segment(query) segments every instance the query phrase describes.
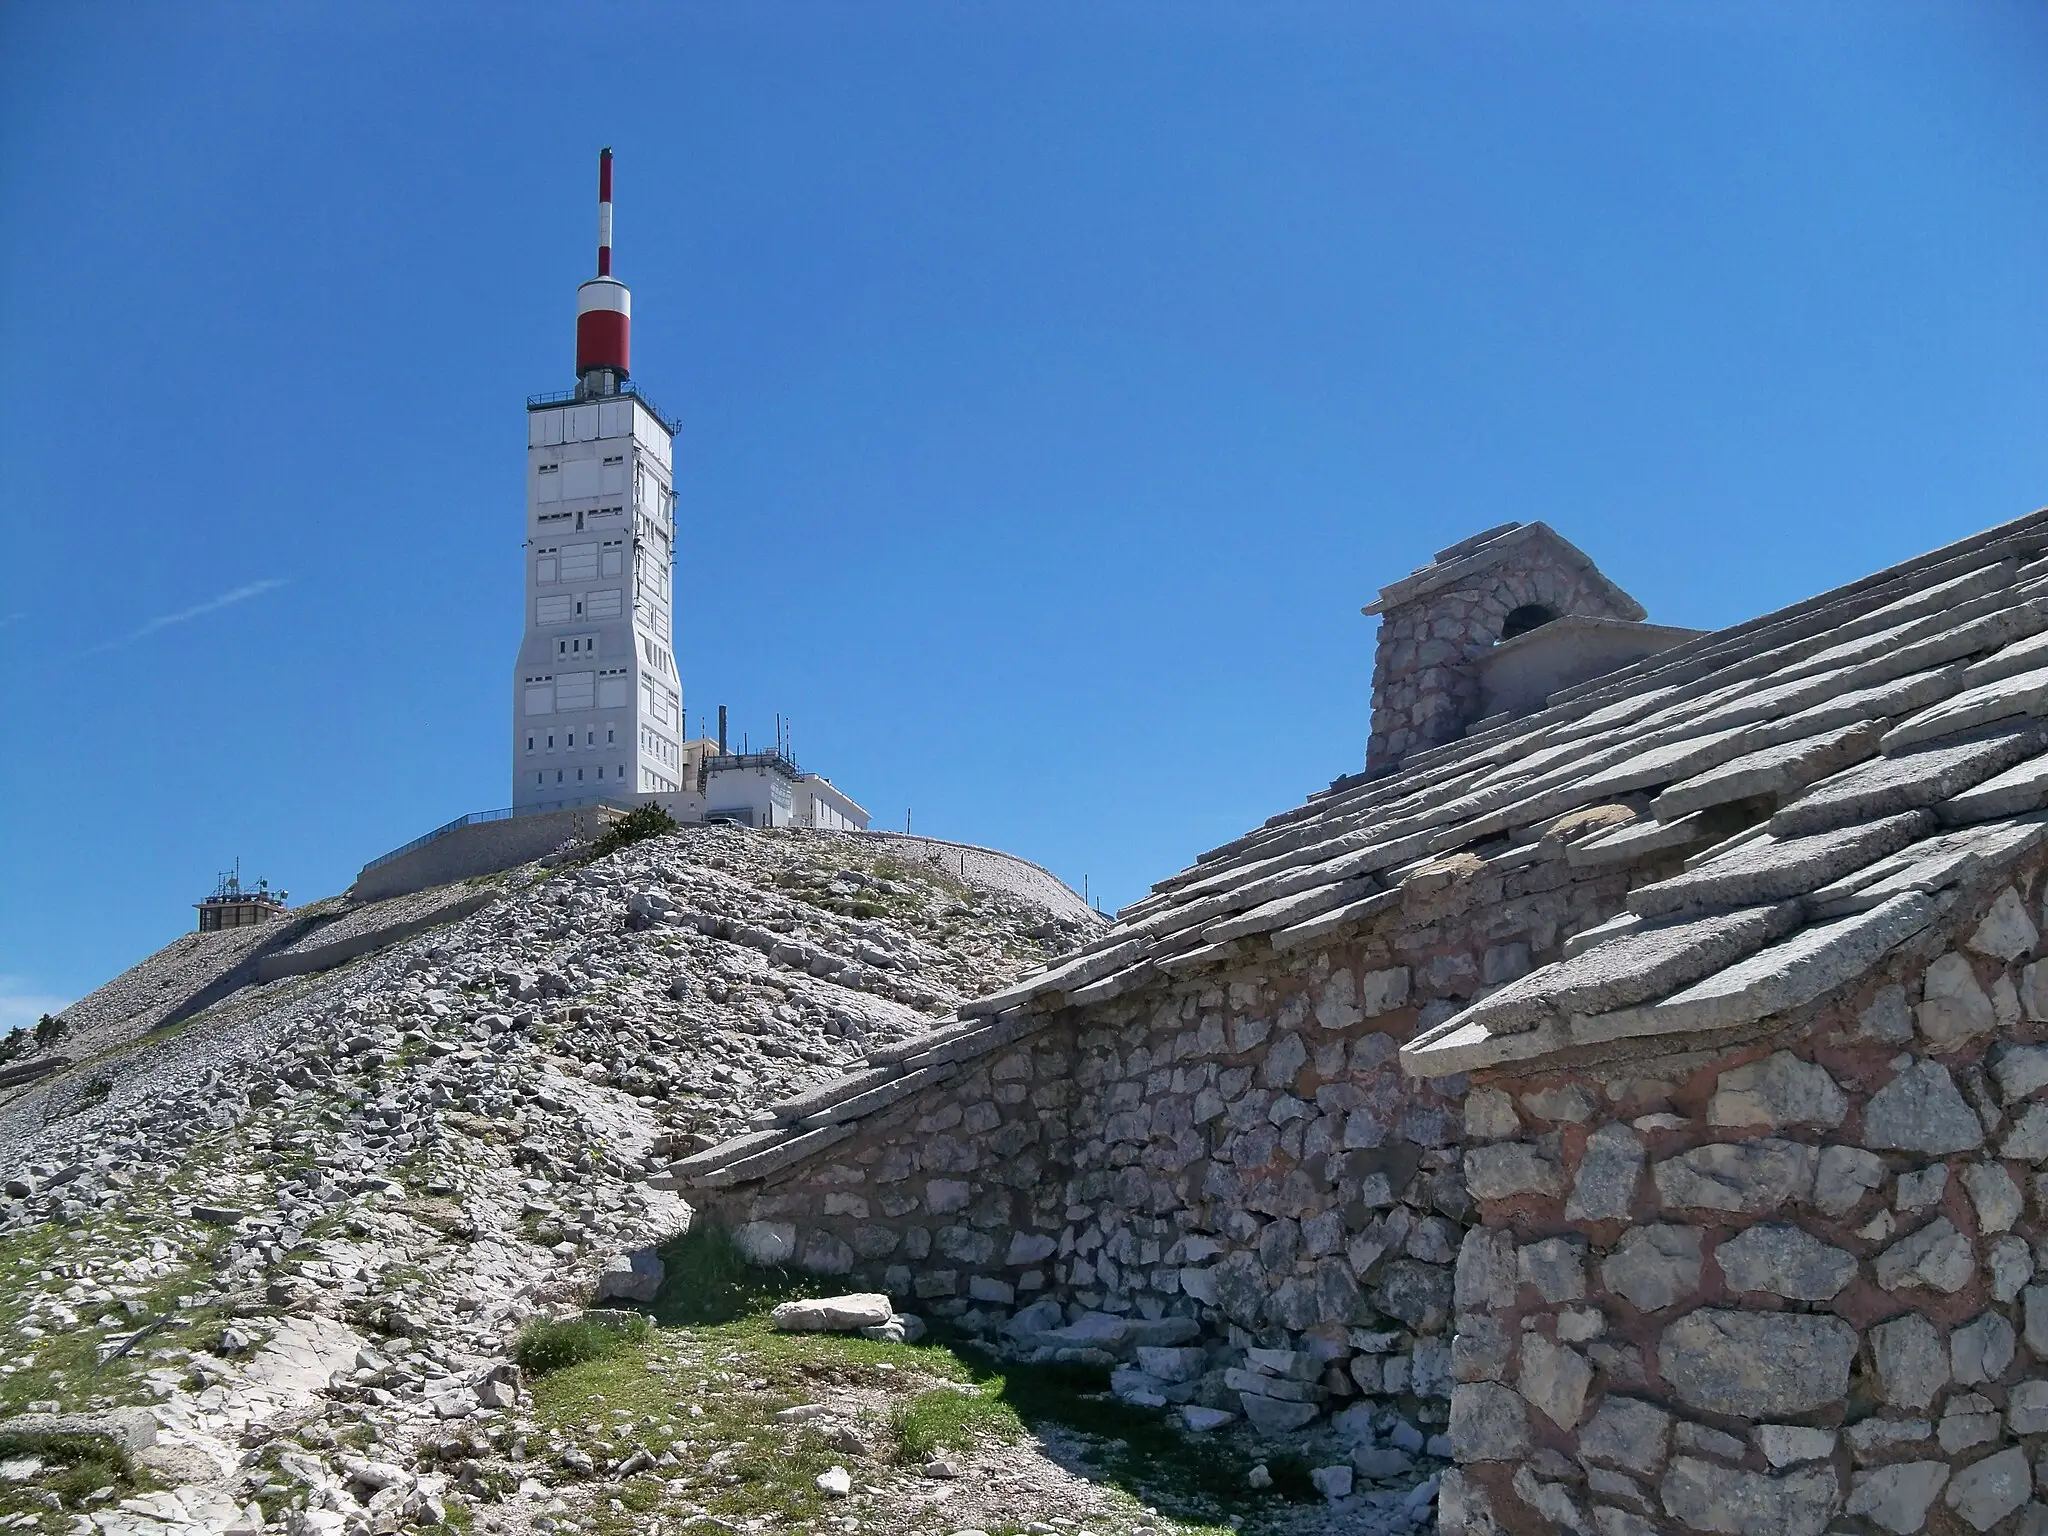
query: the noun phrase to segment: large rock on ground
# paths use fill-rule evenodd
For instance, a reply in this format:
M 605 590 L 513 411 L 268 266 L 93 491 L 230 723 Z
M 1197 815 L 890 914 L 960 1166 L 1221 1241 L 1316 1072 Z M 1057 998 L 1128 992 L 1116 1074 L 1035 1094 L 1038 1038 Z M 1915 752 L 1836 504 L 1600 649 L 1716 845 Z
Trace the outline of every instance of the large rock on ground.
M 878 1293 L 854 1293 L 840 1296 L 792 1301 L 777 1305 L 770 1317 L 775 1328 L 787 1331 L 850 1332 L 884 1325 L 891 1319 L 893 1309 L 889 1297 Z
M 598 1275 L 595 1303 L 601 1305 L 608 1301 L 624 1301 L 646 1305 L 655 1302 L 665 1278 L 664 1263 L 650 1247 L 615 1256 L 607 1263 Z

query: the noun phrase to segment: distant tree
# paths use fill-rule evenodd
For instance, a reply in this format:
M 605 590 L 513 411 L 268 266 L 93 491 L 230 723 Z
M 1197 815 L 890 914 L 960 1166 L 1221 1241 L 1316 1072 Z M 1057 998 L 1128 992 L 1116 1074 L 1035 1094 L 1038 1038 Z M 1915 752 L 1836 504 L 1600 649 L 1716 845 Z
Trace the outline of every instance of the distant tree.
M 44 1012 L 34 1028 L 34 1039 L 37 1046 L 42 1047 L 52 1044 L 64 1034 L 67 1028 L 65 1021 L 54 1015 Z
M 636 808 L 611 824 L 594 844 L 590 855 L 592 859 L 600 858 L 645 839 L 669 834 L 678 830 L 679 825 L 671 815 L 657 803 L 651 801 Z

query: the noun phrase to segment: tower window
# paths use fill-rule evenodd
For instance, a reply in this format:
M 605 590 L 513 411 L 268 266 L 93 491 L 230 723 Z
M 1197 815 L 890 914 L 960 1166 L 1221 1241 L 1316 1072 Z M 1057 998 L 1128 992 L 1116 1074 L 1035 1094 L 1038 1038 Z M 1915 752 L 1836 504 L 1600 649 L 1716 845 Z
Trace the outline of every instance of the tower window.
M 1505 641 L 1535 629 L 1554 620 L 1558 616 L 1553 610 L 1543 604 L 1525 604 L 1514 609 L 1506 616 L 1500 638 Z

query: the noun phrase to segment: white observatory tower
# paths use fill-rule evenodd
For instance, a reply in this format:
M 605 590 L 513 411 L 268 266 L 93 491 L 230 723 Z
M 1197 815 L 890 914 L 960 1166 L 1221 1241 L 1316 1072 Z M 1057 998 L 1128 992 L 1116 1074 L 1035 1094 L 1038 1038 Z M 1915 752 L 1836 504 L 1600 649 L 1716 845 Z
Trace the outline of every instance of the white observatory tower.
M 598 274 L 578 287 L 575 389 L 529 399 L 525 630 L 514 679 L 513 808 L 522 810 L 682 789 L 682 694 L 672 652 L 673 426 L 630 381 L 630 294 L 611 273 L 612 152 L 600 156 Z

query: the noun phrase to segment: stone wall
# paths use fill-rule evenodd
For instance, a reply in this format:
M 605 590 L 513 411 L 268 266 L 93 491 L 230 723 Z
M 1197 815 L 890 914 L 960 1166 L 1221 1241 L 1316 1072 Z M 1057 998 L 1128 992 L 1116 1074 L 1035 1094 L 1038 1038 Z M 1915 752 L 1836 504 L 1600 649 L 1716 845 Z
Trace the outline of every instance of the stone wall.
M 1416 1082 L 1399 1069 L 1399 1044 L 1473 994 L 1557 953 L 1561 938 L 1615 911 L 1627 875 L 1573 870 L 1558 843 L 1504 849 L 1493 861 L 1460 854 L 1411 874 L 1367 925 L 1280 953 L 1261 940 L 1198 974 L 1173 975 L 1140 993 L 1040 1016 L 1012 1014 L 873 1055 L 868 1073 L 776 1108 L 779 1125 L 810 1127 L 793 1142 L 765 1129 L 756 1159 L 724 1149 L 690 1197 L 755 1254 L 857 1279 L 985 1333 L 1026 1356 L 1120 1362 L 1115 1386 L 1130 1400 L 1247 1414 L 1264 1429 L 1292 1428 L 1366 1398 L 1398 1404 L 1412 1423 L 1441 1426 L 1449 1413 L 1452 1268 L 1471 1210 L 1459 1168 L 1461 1082 Z
M 1473 1533 L 1597 1532 L 1601 1536 L 1740 1531 L 1750 1536 L 2048 1531 L 2048 1373 L 2048 1283 L 2033 1283 L 2048 1224 L 2048 963 L 2040 962 L 2039 860 L 2012 885 L 1976 894 L 1845 993 L 1755 1042 L 1688 1054 L 1476 1077 L 1464 1102 L 1466 1179 L 1480 1211 L 1456 1262 L 1451 1434 L 1461 1468 L 1444 1483 L 1443 1530 Z

